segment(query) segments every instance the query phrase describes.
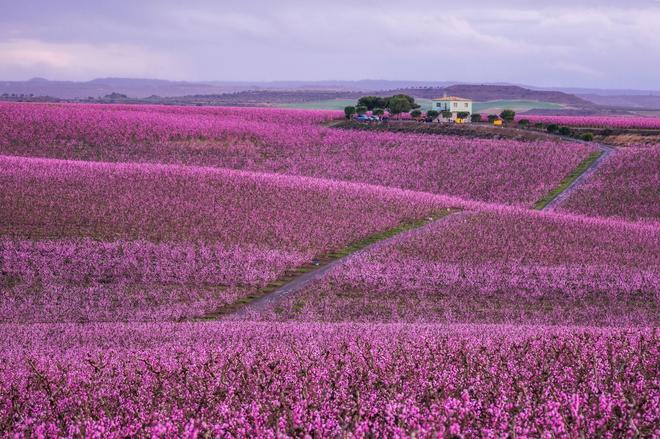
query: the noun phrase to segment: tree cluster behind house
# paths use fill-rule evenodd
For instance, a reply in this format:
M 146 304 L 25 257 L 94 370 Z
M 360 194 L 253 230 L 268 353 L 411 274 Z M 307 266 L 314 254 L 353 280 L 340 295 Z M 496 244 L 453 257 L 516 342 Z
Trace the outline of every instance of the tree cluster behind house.
M 359 98 L 356 106 L 348 106 L 344 109 L 346 117 L 349 118 L 356 114 L 360 115 L 370 111 L 375 115 L 383 115 L 386 110 L 391 114 L 408 113 L 412 111 L 417 111 L 421 116 L 421 111 L 416 110 L 421 106 L 415 102 L 414 97 L 403 94 L 400 94 L 387 97 L 375 96 L 364 96 Z

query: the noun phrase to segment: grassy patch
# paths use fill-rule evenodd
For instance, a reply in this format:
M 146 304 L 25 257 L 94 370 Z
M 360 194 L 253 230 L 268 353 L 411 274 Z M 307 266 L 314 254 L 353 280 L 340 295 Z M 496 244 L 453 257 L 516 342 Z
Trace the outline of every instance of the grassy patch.
M 316 257 L 317 264 L 313 264 L 311 261 L 303 265 L 292 270 L 288 270 L 277 279 L 269 283 L 264 287 L 260 288 L 256 293 L 243 297 L 212 312 L 200 317 L 194 320 L 214 320 L 226 315 L 232 314 L 247 305 L 273 292 L 304 274 L 318 269 L 325 266 L 334 261 L 340 259 L 376 243 L 404 232 L 418 228 L 458 211 L 460 209 L 452 208 L 448 208 L 437 212 L 425 218 L 404 222 L 397 226 L 355 242 L 343 248 L 327 252 Z
M 539 200 L 534 205 L 534 209 L 541 210 L 547 206 L 551 202 L 564 191 L 581 175 L 604 153 L 600 150 L 592 153 L 585 159 L 568 175 L 562 180 L 558 186 L 550 191 L 546 196 Z

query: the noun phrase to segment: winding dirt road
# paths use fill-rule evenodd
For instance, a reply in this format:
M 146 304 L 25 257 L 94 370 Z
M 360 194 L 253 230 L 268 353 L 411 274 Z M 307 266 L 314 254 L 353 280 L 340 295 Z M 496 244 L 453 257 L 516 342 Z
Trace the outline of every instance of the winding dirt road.
M 562 204 L 564 200 L 568 199 L 575 190 L 587 181 L 588 178 L 593 174 L 605 163 L 607 158 L 615 152 L 614 148 L 603 144 L 591 142 L 582 142 L 597 146 L 603 153 L 581 174 L 551 201 L 540 210 L 553 210 L 561 204 Z
M 468 211 L 457 211 L 446 215 L 434 221 L 429 222 L 419 227 L 402 232 L 382 240 L 376 242 L 354 253 L 344 256 L 314 270 L 306 273 L 266 295 L 247 304 L 231 315 L 234 318 L 250 319 L 267 310 L 279 303 L 285 300 L 290 296 L 300 291 L 313 282 L 320 279 L 329 271 L 336 266 L 340 265 L 350 258 L 359 255 L 372 249 L 378 246 L 384 245 L 402 236 L 409 234 L 416 233 L 451 218 L 469 213 Z

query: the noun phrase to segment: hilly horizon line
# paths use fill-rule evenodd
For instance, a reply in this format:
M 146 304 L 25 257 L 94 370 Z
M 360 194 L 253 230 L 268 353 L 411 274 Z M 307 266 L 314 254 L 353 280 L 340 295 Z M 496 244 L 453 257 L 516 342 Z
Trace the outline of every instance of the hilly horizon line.
M 250 86 L 278 85 L 282 86 L 286 85 L 299 89 L 307 85 L 314 86 L 329 86 L 333 84 L 346 86 L 364 84 L 372 84 L 372 87 L 362 90 L 351 90 L 355 91 L 369 91 L 382 90 L 382 86 L 389 85 L 393 88 L 443 88 L 453 85 L 513 86 L 537 90 L 559 91 L 569 93 L 587 94 L 599 92 L 609 94 L 628 94 L 651 95 L 660 94 L 660 89 L 613 88 L 545 86 L 500 81 L 492 82 L 482 82 L 443 80 L 434 81 L 428 80 L 384 79 L 365 78 L 348 80 L 344 79 L 306 80 L 299 79 L 275 80 L 207 80 L 201 81 L 164 79 L 141 77 L 124 77 L 118 76 L 98 77 L 88 80 L 50 79 L 38 76 L 22 80 L 4 80 L 0 79 L 0 83 L 25 84 L 35 83 L 66 84 L 92 84 L 107 85 L 111 82 L 121 82 L 128 86 L 133 81 L 137 85 L 145 85 L 149 84 L 207 86 L 212 87 L 221 85 Z

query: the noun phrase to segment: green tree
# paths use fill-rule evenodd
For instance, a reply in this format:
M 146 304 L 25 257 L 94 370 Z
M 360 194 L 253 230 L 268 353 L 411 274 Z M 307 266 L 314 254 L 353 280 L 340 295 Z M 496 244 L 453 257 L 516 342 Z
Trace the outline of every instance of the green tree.
M 356 107 L 356 112 L 358 115 L 362 115 L 366 113 L 368 110 L 366 106 L 363 106 L 361 105 Z
M 442 110 L 441 113 L 442 117 L 446 119 L 448 119 L 452 117 L 452 112 L 449 110 Z
M 594 136 L 593 133 L 589 132 L 585 132 L 579 137 L 584 141 L 593 141 Z
M 372 110 L 375 108 L 382 108 L 386 106 L 386 99 L 378 96 L 364 96 L 358 99 L 357 106 L 365 106 L 368 110 Z
M 518 121 L 518 125 L 526 127 L 527 126 L 529 126 L 530 122 L 528 119 L 521 119 Z
M 457 115 L 457 117 L 462 119 L 466 119 L 470 114 L 469 112 L 458 112 Z
M 547 132 L 550 133 L 555 133 L 559 130 L 559 126 L 556 124 L 549 124 L 546 128 Z
M 344 108 L 344 112 L 346 119 L 350 119 L 356 112 L 356 108 L 353 106 L 347 106 Z
M 571 135 L 571 130 L 570 128 L 565 126 L 560 126 L 562 127 L 559 127 L 558 133 L 563 136 L 567 136 Z
M 413 118 L 417 118 L 421 116 L 422 114 L 422 113 L 419 109 L 415 109 L 410 112 L 410 114 Z
M 403 110 L 399 112 L 408 112 L 413 109 L 421 107 L 416 103 L 414 98 L 408 95 L 402 94 L 397 94 L 386 99 L 386 107 L 390 109 L 393 104 L 399 108 L 408 108 Z M 404 99 L 408 104 L 403 104 Z
M 428 110 L 426 114 L 427 118 L 429 118 L 434 119 L 438 117 L 439 113 L 438 111 L 434 110 Z
M 515 111 L 509 109 L 505 109 L 500 113 L 500 117 L 504 120 L 508 122 L 512 122 L 514 120 L 515 116 Z
M 406 113 L 412 110 L 412 107 L 409 100 L 402 96 L 396 96 L 389 98 L 387 103 L 387 107 L 392 114 Z
M 471 122 L 480 122 L 482 121 L 481 114 L 477 113 L 471 115 Z
M 372 110 L 372 114 L 380 117 L 384 115 L 384 110 L 381 108 L 375 108 Z

